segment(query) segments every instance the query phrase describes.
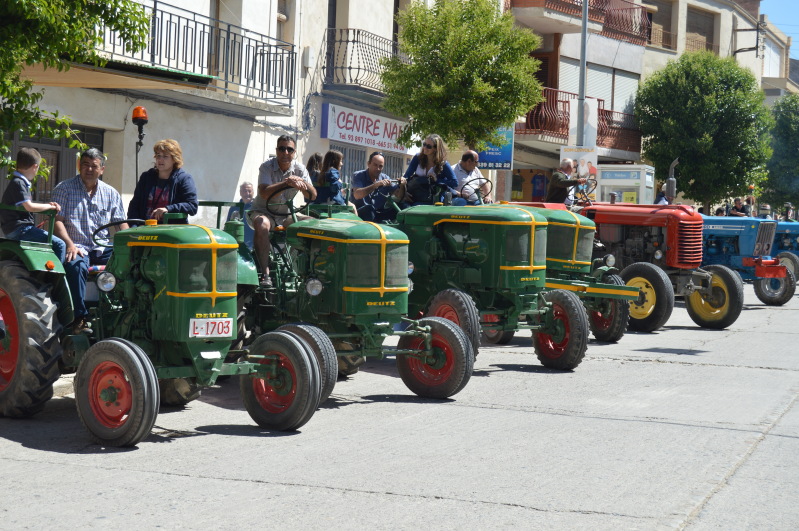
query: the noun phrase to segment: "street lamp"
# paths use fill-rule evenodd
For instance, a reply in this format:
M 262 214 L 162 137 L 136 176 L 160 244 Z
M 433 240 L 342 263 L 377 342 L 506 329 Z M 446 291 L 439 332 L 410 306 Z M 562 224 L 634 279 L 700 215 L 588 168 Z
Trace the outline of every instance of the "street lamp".
M 138 140 L 136 144 L 135 170 L 137 180 L 139 175 L 138 168 L 138 155 L 143 143 L 143 139 L 145 135 L 144 130 L 144 125 L 148 123 L 148 117 L 146 109 L 142 106 L 138 106 L 133 109 L 132 116 L 132 121 L 138 128 Z

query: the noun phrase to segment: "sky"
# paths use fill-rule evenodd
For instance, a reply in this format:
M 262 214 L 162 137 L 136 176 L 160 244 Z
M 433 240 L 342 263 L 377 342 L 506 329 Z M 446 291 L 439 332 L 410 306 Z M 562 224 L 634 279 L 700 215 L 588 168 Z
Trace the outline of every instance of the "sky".
M 799 0 L 762 0 L 760 6 L 760 12 L 767 15 L 770 22 L 776 26 L 787 36 L 792 38 L 790 57 L 794 59 L 799 59 Z

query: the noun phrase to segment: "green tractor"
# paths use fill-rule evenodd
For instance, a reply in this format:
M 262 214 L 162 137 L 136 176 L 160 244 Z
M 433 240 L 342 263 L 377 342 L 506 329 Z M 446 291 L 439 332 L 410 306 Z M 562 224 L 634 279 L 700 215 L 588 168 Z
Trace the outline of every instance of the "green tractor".
M 71 335 L 65 328 L 74 318 L 63 267 L 47 244 L 0 240 L 0 416 L 27 417 L 41 411 L 53 393 L 53 384 L 63 372 L 75 372 L 75 399 L 80 419 L 95 441 L 106 446 L 133 446 L 149 435 L 155 421 L 163 393 L 183 396 L 194 387 L 213 385 L 220 376 L 241 375 L 241 394 L 247 411 L 260 427 L 278 430 L 296 430 L 308 421 L 320 403 L 322 384 L 320 369 L 311 347 L 301 336 L 285 331 L 270 331 L 254 339 L 249 356 L 232 364 L 225 360 L 236 334 L 238 285 L 258 276 L 253 268 L 241 259 L 239 242 L 227 232 L 193 225 L 156 225 L 150 219 L 142 226 L 117 232 L 113 238 L 114 254 L 105 267 L 86 288 L 92 326 L 92 335 Z M 104 232 L 110 224 L 95 231 L 95 242 Z M 50 211 L 50 234 L 54 219 Z
M 461 391 L 471 377 L 474 361 L 473 350 L 469 340 L 460 328 L 441 318 L 407 319 L 410 284 L 407 236 L 395 228 L 366 222 L 346 210 L 323 206 L 315 208 L 285 203 L 267 203 L 267 208 L 282 216 L 286 208 L 291 216 L 309 208 L 318 217 L 294 222 L 285 228 L 278 227 L 270 233 L 272 251 L 269 272 L 272 287 L 262 287 L 256 275 L 239 282 L 239 333 L 234 356 L 252 349 L 250 338 L 271 330 L 281 330 L 300 335 L 310 342 L 322 371 L 322 402 L 330 396 L 338 375 L 352 375 L 370 357 L 381 358 L 388 354 L 395 355 L 399 374 L 408 388 L 418 396 L 441 399 L 447 398 Z M 233 235 L 242 230 L 242 221 L 234 220 L 225 223 L 225 229 Z M 383 342 L 390 336 L 400 336 L 396 348 L 383 347 Z M 242 244 L 240 251 L 253 266 L 257 261 Z M 200 202 L 201 206 L 223 207 L 234 203 Z M 324 333 L 309 335 L 308 326 L 318 327 Z

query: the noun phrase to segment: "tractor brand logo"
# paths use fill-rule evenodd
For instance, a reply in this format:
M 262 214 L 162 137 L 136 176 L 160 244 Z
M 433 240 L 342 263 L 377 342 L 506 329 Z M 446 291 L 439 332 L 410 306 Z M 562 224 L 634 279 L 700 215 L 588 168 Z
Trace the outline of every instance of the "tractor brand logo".
M 310 231 L 312 234 L 323 235 L 325 234 L 325 231 L 313 229 L 310 229 Z
M 469 219 L 472 217 L 468 215 L 452 215 L 451 218 L 454 219 Z
M 369 306 L 395 306 L 396 302 L 394 301 L 377 301 L 375 302 L 367 302 L 366 305 Z
M 563 267 L 566 269 L 574 270 L 578 270 L 582 268 L 582 266 L 574 265 L 564 265 Z
M 519 280 L 521 281 L 539 281 L 540 279 L 540 277 L 524 277 Z
M 137 240 L 142 241 L 154 241 L 158 239 L 158 236 L 151 235 L 149 236 L 141 235 L 137 237 Z
M 194 318 L 224 318 L 228 317 L 228 313 L 196 313 Z

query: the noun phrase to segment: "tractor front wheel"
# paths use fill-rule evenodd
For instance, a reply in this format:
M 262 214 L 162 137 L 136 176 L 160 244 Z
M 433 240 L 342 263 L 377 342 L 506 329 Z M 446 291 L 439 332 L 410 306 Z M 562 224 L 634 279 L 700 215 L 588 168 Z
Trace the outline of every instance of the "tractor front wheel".
M 4 333 L 0 340 L 0 416 L 22 418 L 31 416 L 41 411 L 53 393 L 53 383 L 60 377 L 58 362 L 63 352 L 58 340 L 61 325 L 57 317 L 57 307 L 50 297 L 51 286 L 40 282 L 16 260 L 0 261 L 0 319 Z
M 581 301 L 574 293 L 557 289 L 544 293 L 544 298 L 551 306 L 550 311 L 552 316 L 542 317 L 549 325 L 533 333 L 533 345 L 539 360 L 545 367 L 561 370 L 572 370 L 580 364 L 585 355 L 587 348 L 589 324 L 585 309 Z
M 787 269 L 793 273 L 794 279 L 799 279 L 799 256 L 793 253 L 789 252 L 780 252 L 775 258 L 779 259 L 781 265 L 786 266 Z
M 475 359 L 477 357 L 481 334 L 480 319 L 479 313 L 474 302 L 470 296 L 462 291 L 453 289 L 447 289 L 435 294 L 429 306 L 426 315 L 430 317 L 441 317 L 451 321 L 462 328 L 471 343 Z
M 796 287 L 796 281 L 794 275 L 789 268 L 786 268 L 786 276 L 782 278 L 759 278 L 754 281 L 754 290 L 756 295 L 760 301 L 767 305 L 774 306 L 781 306 L 789 302 L 795 293 Z
M 619 341 L 626 331 L 628 325 L 630 314 L 630 305 L 627 300 L 619 299 L 598 299 L 594 308 L 588 311 L 590 328 L 595 338 L 599 341 L 615 343 Z M 625 285 L 621 277 L 614 274 L 604 276 L 604 283 L 620 286 Z
M 630 313 L 629 328 L 635 330 L 643 332 L 651 332 L 661 327 L 667 322 L 673 311 L 675 299 L 673 285 L 663 270 L 652 264 L 644 262 L 632 263 L 621 272 L 621 277 L 626 285 L 639 288 L 639 299 L 630 303 Z
M 437 317 L 424 317 L 417 322 L 421 325 L 430 327 L 432 336 L 432 349 L 426 356 L 420 358 L 421 353 L 414 355 L 399 353 L 396 358 L 398 371 L 405 385 L 417 395 L 428 398 L 444 399 L 456 394 L 467 384 L 473 371 L 474 355 L 464 330 L 445 318 Z M 423 351 L 425 346 L 423 336 L 401 336 L 397 349 Z
M 240 389 L 245 408 L 255 422 L 262 428 L 283 431 L 297 430 L 311 418 L 319 404 L 321 396 L 321 378 L 319 366 L 312 353 L 312 348 L 298 336 L 285 331 L 274 331 L 259 336 L 252 344 L 249 351 L 249 356 L 259 356 L 252 360 L 268 367 L 267 373 L 244 375 L 240 377 Z
M 320 328 L 306 323 L 291 323 L 279 327 L 278 330 L 284 330 L 297 335 L 310 346 L 320 368 L 321 376 L 321 396 L 320 403 L 324 403 L 330 396 L 334 388 L 337 378 L 338 366 L 338 362 L 335 348 L 330 339 Z
M 709 291 L 702 292 L 696 291 L 686 298 L 686 307 L 690 317 L 698 325 L 703 328 L 720 329 L 726 328 L 735 322 L 741 313 L 743 306 L 743 284 L 739 275 L 729 268 L 722 265 L 710 265 L 703 268 L 712 275 L 710 281 Z
M 75 399 L 80 420 L 99 445 L 119 447 L 134 446 L 148 436 L 155 422 L 159 405 L 159 386 L 156 372 L 149 358 L 136 344 L 117 338 L 113 338 L 98 342 L 90 347 L 82 357 L 75 376 Z

